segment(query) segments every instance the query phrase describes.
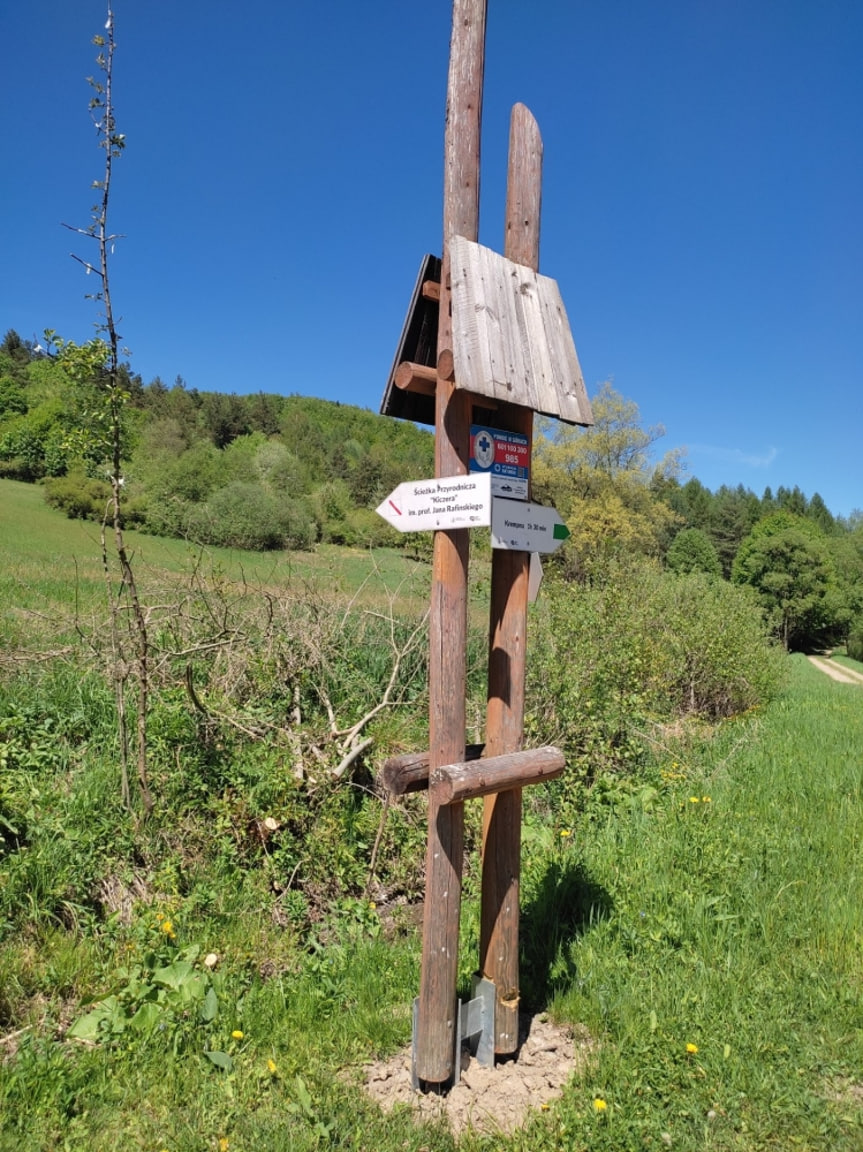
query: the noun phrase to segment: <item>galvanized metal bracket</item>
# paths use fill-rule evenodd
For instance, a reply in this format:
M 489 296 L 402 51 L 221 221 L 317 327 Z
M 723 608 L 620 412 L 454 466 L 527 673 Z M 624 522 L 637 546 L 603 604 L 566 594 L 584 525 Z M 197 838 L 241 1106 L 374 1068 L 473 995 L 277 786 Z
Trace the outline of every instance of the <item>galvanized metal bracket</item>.
M 496 987 L 490 980 L 475 973 L 472 982 L 472 999 L 457 1003 L 454 1070 L 451 1087 L 459 1083 L 461 1075 L 461 1056 L 463 1043 L 467 1043 L 471 1053 L 482 1066 L 494 1067 Z M 420 1084 L 416 1069 L 419 1002 L 418 996 L 413 1003 L 411 1065 L 411 1082 L 414 1090 L 419 1090 Z

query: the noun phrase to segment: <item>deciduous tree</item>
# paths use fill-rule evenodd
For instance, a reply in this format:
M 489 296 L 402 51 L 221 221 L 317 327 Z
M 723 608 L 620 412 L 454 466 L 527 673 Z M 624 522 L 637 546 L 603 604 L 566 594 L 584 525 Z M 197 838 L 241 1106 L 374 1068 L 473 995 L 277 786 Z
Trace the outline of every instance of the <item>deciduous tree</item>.
M 732 571 L 732 582 L 754 587 L 777 635 L 787 649 L 811 649 L 829 642 L 847 623 L 847 607 L 837 581 L 835 567 L 824 537 L 810 521 L 781 510 L 758 523 L 742 544 L 735 559 Z

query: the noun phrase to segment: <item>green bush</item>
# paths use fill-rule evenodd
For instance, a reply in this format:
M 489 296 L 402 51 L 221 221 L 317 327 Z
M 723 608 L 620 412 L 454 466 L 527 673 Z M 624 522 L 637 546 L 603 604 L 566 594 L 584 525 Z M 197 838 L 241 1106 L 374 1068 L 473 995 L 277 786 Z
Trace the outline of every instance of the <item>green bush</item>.
M 4 423 L 0 441 L 0 476 L 27 481 L 33 481 L 47 475 L 62 475 L 66 468 L 65 430 L 64 426 L 65 414 L 63 406 L 59 400 L 49 400 L 21 415 L 15 416 Z
M 313 542 L 314 532 L 312 521 L 300 503 L 279 501 L 258 484 L 235 481 L 213 492 L 205 504 L 190 507 L 188 518 L 188 535 L 201 543 L 261 551 L 285 548 L 309 548 Z
M 21 415 L 27 412 L 28 408 L 27 398 L 23 389 L 10 376 L 0 376 L 0 417 L 6 417 L 12 415 Z
M 402 543 L 401 535 L 373 510 L 365 508 L 355 508 L 348 514 L 344 531 L 344 543 L 354 547 L 400 547 Z
M 316 519 L 319 526 L 321 539 L 327 543 L 346 545 L 352 536 L 352 531 L 349 520 L 353 506 L 350 493 L 346 483 L 340 478 L 323 483 L 313 494 L 312 499 Z
M 632 772 L 645 758 L 645 734 L 656 722 L 665 723 L 690 714 L 714 720 L 740 713 L 771 698 L 782 682 L 784 664 L 782 655 L 769 641 L 760 610 L 749 592 L 698 573 L 677 577 L 645 562 L 609 567 L 602 581 L 585 587 L 562 583 L 551 587 L 539 603 L 530 628 L 529 694 L 530 722 L 540 739 L 563 743 L 569 761 L 591 780 L 606 773 Z
M 46 480 L 44 486 L 46 503 L 62 512 L 70 519 L 86 519 L 101 522 L 105 515 L 111 492 L 110 485 L 105 481 L 86 476 L 82 470 L 76 470 L 64 476 Z
M 199 442 L 181 455 L 167 467 L 159 482 L 154 485 L 155 494 L 159 497 L 192 502 L 204 501 L 218 486 L 223 474 L 221 453 L 208 442 Z
M 650 592 L 648 632 L 644 643 L 652 639 L 650 706 L 668 714 L 694 713 L 715 720 L 738 714 L 762 703 L 774 695 L 783 678 L 784 660 L 778 648 L 772 643 L 758 603 L 749 591 L 695 572 L 685 576 L 656 578 Z
M 297 498 L 306 490 L 308 480 L 307 470 L 302 461 L 281 442 L 273 438 L 258 446 L 253 459 L 254 469 L 262 485 L 270 492 L 281 497 Z

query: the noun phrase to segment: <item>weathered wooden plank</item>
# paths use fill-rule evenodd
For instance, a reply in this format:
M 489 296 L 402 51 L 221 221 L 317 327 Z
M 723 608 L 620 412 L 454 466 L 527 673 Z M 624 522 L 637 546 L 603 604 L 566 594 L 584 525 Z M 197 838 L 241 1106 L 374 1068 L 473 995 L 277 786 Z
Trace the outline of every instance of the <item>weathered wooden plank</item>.
M 512 262 L 538 271 L 539 261 L 539 241 L 541 210 L 543 147 L 540 131 L 533 115 L 524 104 L 518 103 L 513 106 L 510 123 L 506 217 L 505 221 L 504 254 Z
M 384 789 L 393 797 L 427 789 L 429 778 L 430 752 L 424 751 L 387 758 L 381 769 L 380 779 Z M 471 744 L 465 748 L 465 759 L 470 761 L 481 758 L 485 744 Z
M 422 959 L 415 1050 L 417 1078 L 422 1082 L 441 1085 L 452 1077 L 455 1062 L 456 990 L 463 851 L 463 804 L 442 804 L 434 789 L 430 789 Z M 479 220 L 479 157 L 486 18 L 486 0 L 454 0 L 444 154 L 444 242 L 438 330 L 437 365 L 453 349 L 450 289 L 450 254 L 452 237 L 457 234 L 476 239 Z M 463 757 L 465 744 L 468 530 L 435 533 L 430 617 L 429 712 L 430 770 Z M 436 476 L 464 474 L 468 471 L 470 440 L 470 397 L 456 391 L 454 382 L 439 376 L 435 400 Z
M 565 767 L 565 758 L 560 750 L 550 745 L 539 749 L 515 752 L 473 761 L 466 761 L 440 766 L 431 773 L 430 788 L 440 803 L 461 805 L 464 801 L 524 787 L 554 779 L 562 773 Z
M 453 238 L 452 323 L 456 386 L 480 396 L 516 403 L 572 423 L 591 424 L 592 418 L 572 335 L 556 282 L 524 265 L 484 248 L 460 233 Z M 514 352 L 520 348 L 520 367 Z
M 543 283 L 538 276 L 531 283 L 524 276 L 516 300 L 516 310 L 519 327 L 524 334 L 530 358 L 531 374 L 536 411 L 548 413 L 552 410 L 560 413 L 565 410 L 565 395 L 559 396 L 556 387 L 555 371 L 545 329 L 545 318 L 542 300 Z
M 566 410 L 590 414 L 590 405 L 576 349 L 570 335 L 570 327 L 565 308 L 557 283 L 551 280 L 541 299 L 543 314 L 543 325 L 556 377 L 555 383 L 557 397 Z
M 504 257 L 518 265 L 537 272 L 539 261 L 539 240 L 541 209 L 543 150 L 541 136 L 535 118 L 525 105 L 516 103 L 511 112 L 504 246 Z M 527 407 L 534 411 L 540 410 L 535 383 L 526 367 L 530 362 L 530 350 L 524 339 L 524 334 L 513 326 L 508 329 L 514 349 L 514 377 L 527 379 Z
M 496 985 L 495 1052 L 501 1055 L 513 1054 L 518 1044 L 520 880 L 522 796 L 520 787 L 485 797 L 483 823 L 480 971 Z M 487 721 L 488 752 L 491 756 L 520 751 L 523 737 L 525 690 L 528 592 L 530 556 L 524 552 L 494 550 L 492 560 Z M 542 143 L 536 120 L 524 105 L 516 105 L 511 114 L 505 231 L 505 256 L 519 265 L 536 270 L 539 261 Z M 509 405 L 498 412 L 497 423 L 508 430 L 522 432 L 532 439 L 533 411 Z M 510 379 L 528 378 L 523 362 L 530 354 L 520 333 L 511 326 L 508 352 L 513 358 Z M 532 380 L 529 389 L 532 407 L 537 403 Z
M 516 347 L 521 348 L 520 342 L 508 321 L 510 310 L 508 296 L 511 292 L 511 285 L 495 274 L 493 263 L 488 257 L 495 254 L 485 249 L 487 256 L 483 261 L 485 286 L 495 318 L 494 328 L 489 327 L 487 334 L 489 342 L 489 358 L 492 365 L 495 396 L 499 402 L 513 403 L 519 380 L 525 382 L 524 400 L 530 401 L 530 381 L 525 379 L 523 362 L 517 366 L 514 355 Z
M 477 310 L 483 306 L 481 302 L 481 277 L 473 250 L 460 235 L 453 235 L 451 243 L 451 291 L 460 293 L 464 298 L 464 304 L 457 317 L 451 316 L 453 348 L 457 348 L 462 372 L 467 374 L 471 380 L 489 380 L 488 341 L 480 338 L 481 328 L 476 322 Z M 485 388 L 483 394 L 494 398 L 494 388 Z M 453 380 L 459 369 L 453 352 L 454 369 Z

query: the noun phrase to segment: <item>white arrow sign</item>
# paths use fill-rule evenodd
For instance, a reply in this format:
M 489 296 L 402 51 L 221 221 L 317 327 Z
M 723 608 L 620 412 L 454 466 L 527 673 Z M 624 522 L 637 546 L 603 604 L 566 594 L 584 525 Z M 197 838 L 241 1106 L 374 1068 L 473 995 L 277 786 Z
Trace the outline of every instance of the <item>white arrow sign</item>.
M 473 474 L 401 483 L 376 509 L 377 513 L 399 531 L 404 532 L 489 526 L 491 519 L 491 474 Z
M 570 534 L 558 512 L 553 508 L 525 502 L 495 497 L 492 510 L 491 530 L 492 548 L 518 550 L 539 553 L 553 553 Z

